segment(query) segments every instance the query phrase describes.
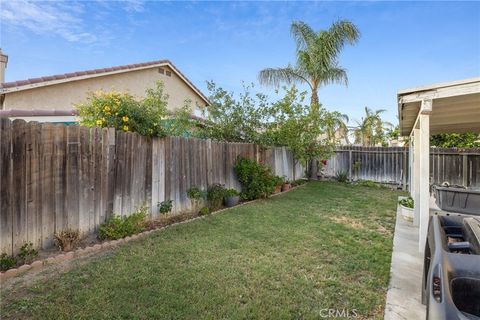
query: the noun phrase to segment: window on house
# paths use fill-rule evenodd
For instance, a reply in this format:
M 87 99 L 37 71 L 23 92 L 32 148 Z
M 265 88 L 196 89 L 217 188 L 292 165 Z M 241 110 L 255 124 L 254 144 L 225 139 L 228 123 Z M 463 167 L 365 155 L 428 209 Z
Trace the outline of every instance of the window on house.
M 166 75 L 168 76 L 171 76 L 171 71 L 166 71 Z
M 163 68 L 159 68 L 158 71 L 160 74 L 164 74 L 164 69 Z

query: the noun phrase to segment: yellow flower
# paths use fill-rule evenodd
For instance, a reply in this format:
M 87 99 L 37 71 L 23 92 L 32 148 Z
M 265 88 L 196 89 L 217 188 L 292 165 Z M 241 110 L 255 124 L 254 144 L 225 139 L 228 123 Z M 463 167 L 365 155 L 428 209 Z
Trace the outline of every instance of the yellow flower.
M 96 121 L 96 124 L 100 126 L 101 125 L 103 124 L 103 121 L 100 119 Z
M 118 116 L 118 112 L 116 112 L 115 115 Z
M 109 106 L 105 106 L 104 108 L 104 112 L 109 112 L 111 110 Z
M 129 120 L 128 116 L 123 116 L 122 118 L 123 122 L 128 122 Z
M 129 129 L 129 127 L 125 125 L 124 127 L 123 125 L 123 130 L 126 131 L 130 130 Z

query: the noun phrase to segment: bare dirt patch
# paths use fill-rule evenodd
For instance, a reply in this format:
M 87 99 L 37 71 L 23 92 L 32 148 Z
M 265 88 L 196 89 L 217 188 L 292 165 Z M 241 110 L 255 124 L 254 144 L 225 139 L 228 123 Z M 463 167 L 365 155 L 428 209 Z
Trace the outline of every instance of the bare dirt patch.
M 362 222 L 352 218 L 344 216 L 337 216 L 330 218 L 337 223 L 339 223 L 354 229 L 363 230 L 366 228 L 363 224 Z

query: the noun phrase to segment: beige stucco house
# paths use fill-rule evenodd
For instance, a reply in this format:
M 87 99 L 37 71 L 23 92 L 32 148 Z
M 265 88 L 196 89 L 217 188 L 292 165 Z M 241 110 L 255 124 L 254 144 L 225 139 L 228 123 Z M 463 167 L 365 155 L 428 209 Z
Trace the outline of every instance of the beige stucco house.
M 169 95 L 168 108 L 171 112 L 184 105 L 185 100 L 190 100 L 194 115 L 199 115 L 199 108 L 205 106 L 209 103 L 207 98 L 168 60 L 161 60 L 149 62 L 63 74 L 11 82 L 1 83 L 0 90 L 0 115 L 11 119 L 18 118 L 29 120 L 56 122 L 64 122 L 75 121 L 75 112 L 74 105 L 86 101 L 89 93 L 100 90 L 111 91 L 127 92 L 138 98 L 144 98 L 146 88 L 153 88 L 158 80 L 163 82 L 165 93 Z M 4 76 L 7 59 L 2 58 L 1 71 Z

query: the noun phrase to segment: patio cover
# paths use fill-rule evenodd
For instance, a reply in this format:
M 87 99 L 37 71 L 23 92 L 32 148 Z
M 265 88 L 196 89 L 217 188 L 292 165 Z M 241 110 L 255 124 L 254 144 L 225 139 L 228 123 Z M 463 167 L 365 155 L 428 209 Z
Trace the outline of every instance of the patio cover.
M 480 77 L 463 80 L 397 91 L 397 96 L 400 132 L 401 136 L 410 136 L 410 180 L 409 189 L 415 203 L 414 224 L 419 225 L 419 251 L 423 252 L 426 238 L 429 216 L 429 179 L 430 175 L 429 164 L 430 147 L 429 142 L 430 135 L 449 133 L 480 132 Z

